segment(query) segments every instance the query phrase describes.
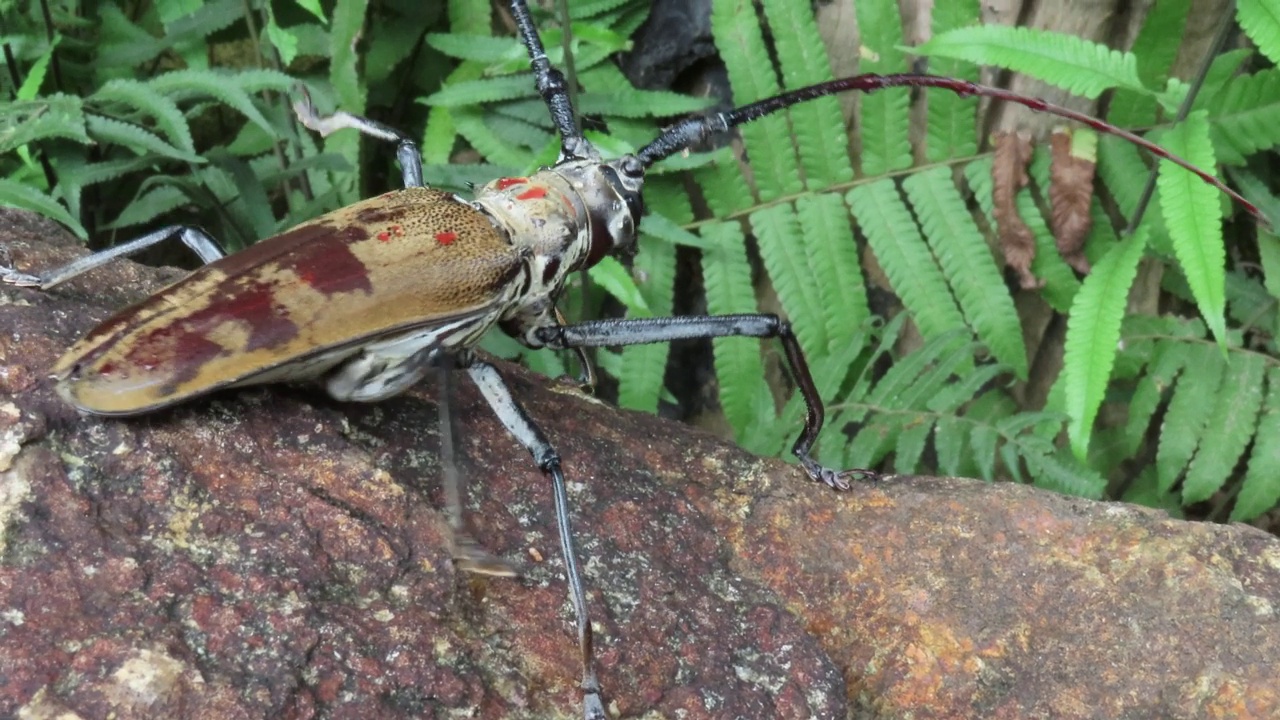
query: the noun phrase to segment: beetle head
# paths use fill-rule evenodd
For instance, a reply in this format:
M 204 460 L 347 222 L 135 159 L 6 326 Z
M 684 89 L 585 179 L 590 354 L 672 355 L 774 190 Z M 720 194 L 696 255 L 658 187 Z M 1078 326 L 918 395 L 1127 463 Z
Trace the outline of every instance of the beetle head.
M 613 161 L 595 165 L 592 169 L 594 177 L 582 187 L 582 197 L 586 205 L 590 226 L 590 246 L 583 263 L 584 268 L 594 265 L 607 255 L 631 256 L 636 252 L 637 228 L 644 210 L 642 191 L 644 179 L 644 167 L 635 155 L 626 155 Z

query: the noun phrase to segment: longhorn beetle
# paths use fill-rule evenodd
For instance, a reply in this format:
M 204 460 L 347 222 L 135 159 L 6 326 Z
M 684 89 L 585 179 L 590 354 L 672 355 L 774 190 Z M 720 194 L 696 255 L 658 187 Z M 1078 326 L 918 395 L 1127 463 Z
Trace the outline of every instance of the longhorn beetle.
M 510 392 L 495 366 L 472 352 L 479 339 L 495 325 L 531 348 L 576 349 L 734 336 L 778 339 L 808 413 L 792 451 L 809 478 L 843 491 L 852 477 L 875 478 L 873 471 L 824 468 L 809 454 L 823 424 L 824 408 L 790 324 L 773 314 L 604 320 L 565 325 L 554 307 L 569 274 L 590 267 L 606 255 L 633 252 L 643 211 L 642 188 L 647 167 L 717 133 L 808 100 L 850 90 L 869 92 L 892 87 L 938 88 L 1014 102 L 1118 135 L 1200 176 L 1258 215 L 1256 209 L 1215 177 L 1142 138 L 1085 115 L 1036 99 L 951 78 L 921 74 L 857 75 L 791 91 L 723 113 L 680 121 L 633 155 L 606 161 L 577 128 L 563 74 L 549 64 L 524 0 L 510 2 L 541 95 L 561 138 L 558 163 L 526 177 L 499 178 L 478 189 L 473 200 L 424 186 L 420 154 L 410 137 L 375 121 L 342 112 L 320 118 L 304 95 L 294 108 L 305 125 L 324 134 L 347 128 L 396 144 L 404 188 L 334 211 L 225 258 L 210 237 L 193 227 L 172 226 L 36 276 L 0 267 L 5 282 L 45 289 L 116 259 L 176 236 L 208 263 L 182 280 L 106 321 L 66 352 L 53 369 L 58 393 L 83 413 L 127 417 L 160 409 L 219 389 L 285 381 L 318 381 L 337 400 L 376 401 L 401 393 L 437 366 L 452 364 L 467 372 L 511 435 L 532 454 L 539 469 L 550 478 L 568 587 L 576 616 L 585 718 L 606 717 L 593 660 L 592 633 L 570 525 L 566 488 L 559 455 Z M 505 574 L 506 567 L 459 539 L 453 552 L 464 569 Z M 447 415 L 442 412 L 442 447 L 449 441 Z

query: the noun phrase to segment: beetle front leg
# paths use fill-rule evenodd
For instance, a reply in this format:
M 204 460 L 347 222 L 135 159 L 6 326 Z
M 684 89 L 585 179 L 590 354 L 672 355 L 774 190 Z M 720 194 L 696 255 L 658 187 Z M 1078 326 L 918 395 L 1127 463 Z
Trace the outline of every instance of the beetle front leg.
M 879 476 L 874 471 L 861 469 L 839 471 L 824 467 L 812 458 L 810 453 L 824 422 L 824 407 L 799 344 L 789 324 L 773 314 L 745 314 L 737 315 L 608 320 L 586 322 L 574 325 L 541 327 L 534 331 L 535 336 L 549 348 L 569 348 L 621 346 L 681 340 L 739 336 L 765 338 L 776 337 L 781 341 L 792 373 L 806 406 L 806 418 L 801 435 L 793 445 L 792 451 L 811 478 L 839 490 L 849 489 L 849 477 L 875 479 Z
M 361 133 L 381 140 L 397 143 L 397 159 L 401 167 L 404 187 L 424 187 L 421 155 L 415 142 L 403 133 L 391 127 L 365 117 L 339 111 L 327 116 L 320 116 L 313 105 L 310 95 L 304 87 L 298 86 L 299 98 L 293 104 L 295 115 L 304 126 L 325 136 L 344 128 L 355 129 Z
M 21 273 L 10 267 L 0 266 L 0 281 L 24 287 L 35 287 L 46 290 L 79 275 L 102 266 L 117 258 L 129 256 L 177 236 L 184 244 L 198 255 L 205 264 L 210 263 L 223 257 L 224 253 L 210 236 L 199 229 L 187 226 L 173 225 L 154 231 L 136 239 L 89 255 L 39 275 Z
M 583 670 L 581 686 L 583 694 L 584 717 L 588 720 L 605 720 L 600 685 L 594 670 L 593 639 L 583 583 L 579 571 L 569 518 L 568 497 L 559 454 L 514 398 L 501 376 L 493 365 L 464 354 L 456 358 L 459 366 L 465 368 L 499 419 L 514 438 L 531 453 L 539 468 L 551 479 L 560 541 L 571 599 L 577 620 L 579 645 Z

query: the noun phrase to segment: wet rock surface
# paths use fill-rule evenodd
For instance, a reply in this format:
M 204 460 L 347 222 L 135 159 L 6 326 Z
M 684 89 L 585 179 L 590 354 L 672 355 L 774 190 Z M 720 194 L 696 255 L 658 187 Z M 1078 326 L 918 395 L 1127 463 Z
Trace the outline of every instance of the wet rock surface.
M 156 414 L 121 420 L 81 417 L 55 395 L 46 371 L 75 339 L 118 308 L 180 275 L 121 262 L 47 292 L 0 286 L 0 716 L 292 718 L 315 717 L 579 717 L 577 645 L 559 559 L 549 484 L 463 379 L 455 396 L 470 531 L 487 549 L 523 566 L 521 580 L 467 576 L 452 567 L 440 485 L 435 390 L 430 383 L 374 406 L 334 403 L 312 388 L 282 387 L 223 393 Z M 708 434 L 557 390 L 556 382 L 501 364 L 518 398 L 562 452 L 596 634 L 598 666 L 611 714 L 620 717 L 1229 718 L 1280 716 L 1280 541 L 1253 528 L 1175 522 L 1157 511 L 1071 499 L 1020 486 L 951 479 L 898 477 L 838 494 L 808 481 L 796 467 L 754 457 Z M 16 211 L 0 209 L 0 240 L 22 271 L 51 267 L 80 251 L 56 226 Z

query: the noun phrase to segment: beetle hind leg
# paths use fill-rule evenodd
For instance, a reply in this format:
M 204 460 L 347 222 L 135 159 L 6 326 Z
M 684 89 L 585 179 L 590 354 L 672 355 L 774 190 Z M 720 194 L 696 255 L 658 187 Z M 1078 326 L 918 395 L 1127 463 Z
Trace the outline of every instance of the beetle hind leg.
M 173 225 L 162 228 L 130 241 L 86 256 L 38 275 L 22 273 L 8 266 L 0 266 L 0 281 L 10 284 L 47 290 L 72 278 L 102 266 L 120 257 L 128 257 L 176 236 L 206 264 L 219 259 L 225 254 L 213 239 L 200 229 L 188 226 Z

